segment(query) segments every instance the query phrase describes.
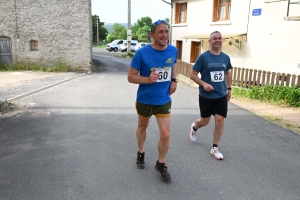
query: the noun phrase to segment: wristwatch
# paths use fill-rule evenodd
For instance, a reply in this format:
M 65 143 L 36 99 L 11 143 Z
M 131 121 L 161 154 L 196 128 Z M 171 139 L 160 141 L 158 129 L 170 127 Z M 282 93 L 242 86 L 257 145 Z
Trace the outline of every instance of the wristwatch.
M 227 89 L 227 90 L 231 90 L 231 87 L 230 87 L 228 88 Z
M 178 82 L 177 78 L 172 78 L 171 81 L 173 81 L 177 83 Z

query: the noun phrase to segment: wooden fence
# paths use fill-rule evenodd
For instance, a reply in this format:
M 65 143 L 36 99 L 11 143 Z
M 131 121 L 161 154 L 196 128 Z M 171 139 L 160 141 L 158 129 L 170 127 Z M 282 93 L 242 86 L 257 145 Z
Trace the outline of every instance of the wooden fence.
M 289 74 L 272 72 L 260 70 L 252 69 L 240 68 L 234 67 L 232 71 L 232 85 L 246 88 L 250 88 L 254 86 L 259 86 L 257 87 L 268 85 L 273 86 L 277 85 L 288 86 L 293 86 L 298 85 L 300 88 L 300 75 Z M 180 74 L 184 76 L 189 78 L 192 70 L 192 64 L 184 62 L 178 59 L 175 65 L 175 69 L 176 75 Z

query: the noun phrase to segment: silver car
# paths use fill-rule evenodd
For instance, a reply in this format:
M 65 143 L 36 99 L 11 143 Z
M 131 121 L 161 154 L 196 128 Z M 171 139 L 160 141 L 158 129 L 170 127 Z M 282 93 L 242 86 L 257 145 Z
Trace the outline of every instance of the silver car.
M 141 48 L 145 46 L 149 45 L 152 43 L 140 42 L 138 43 L 137 43 L 134 50 L 135 52 Z

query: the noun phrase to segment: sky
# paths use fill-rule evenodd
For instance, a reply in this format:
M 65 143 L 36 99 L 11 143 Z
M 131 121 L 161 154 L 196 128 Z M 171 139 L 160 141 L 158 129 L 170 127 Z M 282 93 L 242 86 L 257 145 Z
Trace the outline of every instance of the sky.
M 92 15 L 98 15 L 101 22 L 110 23 L 128 23 L 128 0 L 92 0 Z M 157 19 L 162 19 L 171 18 L 171 5 L 166 3 L 161 0 L 131 0 L 131 24 L 134 24 L 139 19 L 147 16 L 151 18 L 153 22 L 159 20 Z M 166 1 L 170 3 L 170 0 L 166 0 Z

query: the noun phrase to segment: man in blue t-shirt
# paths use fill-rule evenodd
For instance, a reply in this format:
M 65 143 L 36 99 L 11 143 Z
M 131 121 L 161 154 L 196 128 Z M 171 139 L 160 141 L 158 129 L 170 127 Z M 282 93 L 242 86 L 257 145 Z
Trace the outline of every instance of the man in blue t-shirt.
M 199 56 L 196 61 L 193 67 L 190 77 L 193 81 L 199 85 L 199 104 L 201 116 L 191 126 L 189 136 L 192 141 L 196 141 L 197 137 L 197 129 L 207 125 L 210 121 L 212 115 L 214 115 L 215 121 L 215 126 L 213 136 L 213 144 L 212 148 L 210 152 L 217 160 L 221 160 L 224 158 L 222 153 L 220 153 L 218 149 L 218 145 L 221 139 L 223 133 L 224 127 L 224 119 L 227 115 L 228 106 L 228 102 L 231 97 L 231 82 L 232 78 L 231 71 L 232 68 L 229 56 L 222 52 L 221 53 L 222 41 L 222 34 L 217 31 L 210 33 L 209 45 L 210 43 L 210 49 Z M 197 76 L 200 72 L 201 77 Z
M 138 116 L 138 126 L 136 131 L 136 135 L 138 147 L 137 158 L 136 164 L 138 168 L 143 169 L 145 165 L 144 159 L 145 155 L 144 144 L 146 137 L 146 130 L 149 124 L 149 120 L 152 115 L 156 116 L 157 121 L 160 133 L 160 138 L 158 145 L 159 156 L 154 169 L 159 172 L 164 181 L 170 181 L 171 179 L 170 175 L 167 170 L 165 160 L 170 144 L 170 131 L 171 95 L 176 91 L 177 85 L 177 81 L 175 72 L 173 69 L 177 59 L 177 48 L 168 44 L 169 33 L 167 23 L 165 20 L 159 20 L 152 24 L 150 35 L 154 40 L 153 44 L 145 46 L 137 51 L 131 63 L 131 66 L 128 73 L 128 81 L 131 83 L 139 84 L 136 101 L 136 108 Z

